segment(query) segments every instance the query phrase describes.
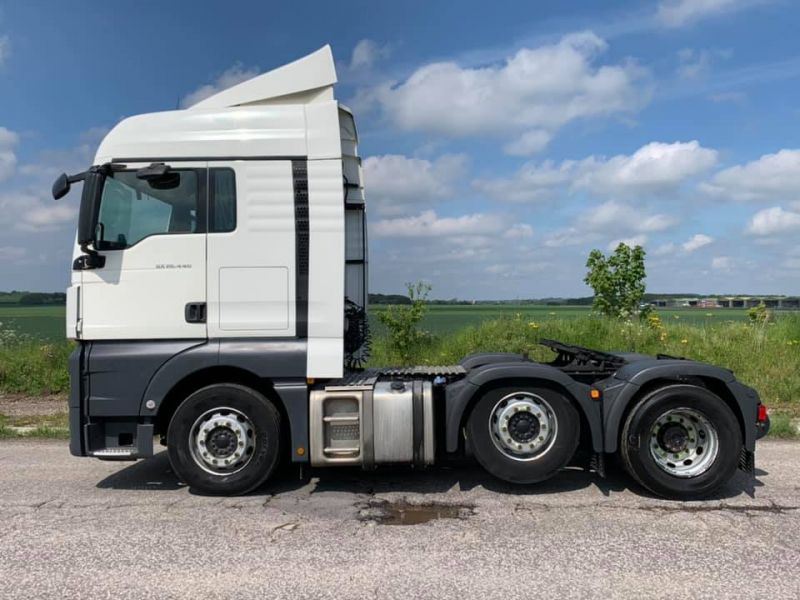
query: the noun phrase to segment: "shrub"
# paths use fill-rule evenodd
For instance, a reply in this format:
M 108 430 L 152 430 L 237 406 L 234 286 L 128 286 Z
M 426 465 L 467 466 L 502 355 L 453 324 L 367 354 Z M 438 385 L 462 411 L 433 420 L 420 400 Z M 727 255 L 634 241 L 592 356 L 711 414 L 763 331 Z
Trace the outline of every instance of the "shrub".
M 429 284 L 422 282 L 417 282 L 416 284 L 406 283 L 410 305 L 390 305 L 377 315 L 379 319 L 387 328 L 390 348 L 403 364 L 409 364 L 422 345 L 431 339 L 430 334 L 418 328 L 418 324 L 424 316 L 427 308 L 426 301 L 431 288 Z

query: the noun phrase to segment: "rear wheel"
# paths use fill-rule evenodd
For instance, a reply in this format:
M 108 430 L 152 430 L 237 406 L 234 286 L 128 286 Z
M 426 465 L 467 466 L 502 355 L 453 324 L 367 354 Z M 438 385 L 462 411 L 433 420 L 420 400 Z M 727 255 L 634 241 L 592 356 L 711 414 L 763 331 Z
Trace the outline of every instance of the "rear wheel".
M 621 456 L 627 471 L 642 485 L 660 496 L 677 499 L 695 499 L 711 495 L 732 477 L 737 467 L 739 454 L 742 446 L 742 436 L 736 416 L 723 400 L 705 388 L 689 385 L 672 385 L 654 391 L 646 396 L 633 408 L 624 425 L 620 444 Z
M 478 462 L 491 474 L 503 480 L 514 483 L 535 483 L 549 478 L 566 465 L 573 455 L 579 441 L 580 423 L 577 411 L 565 396 L 551 389 L 524 385 L 491 389 L 479 399 L 470 415 L 467 425 L 467 434 Z
M 214 384 L 194 392 L 179 406 L 170 423 L 167 436 L 168 453 L 171 464 L 178 477 L 192 488 L 205 493 L 230 495 L 243 494 L 256 488 L 270 476 L 278 462 L 280 443 L 280 415 L 272 403 L 260 393 L 244 386 L 233 384 Z

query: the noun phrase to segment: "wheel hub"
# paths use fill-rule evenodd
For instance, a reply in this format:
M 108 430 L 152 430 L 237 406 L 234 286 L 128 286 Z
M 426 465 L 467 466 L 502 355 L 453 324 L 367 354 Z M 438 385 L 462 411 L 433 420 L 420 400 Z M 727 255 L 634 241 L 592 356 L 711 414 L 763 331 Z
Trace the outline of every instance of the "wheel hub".
M 523 443 L 528 442 L 539 434 L 540 426 L 539 420 L 526 410 L 512 415 L 508 423 L 508 431 L 513 441 Z
M 659 468 L 674 476 L 684 478 L 696 477 L 707 471 L 715 461 L 719 448 L 719 436 L 715 427 L 708 417 L 700 411 L 692 408 L 676 408 L 665 411 L 653 424 L 650 431 L 649 451 L 651 457 Z
M 501 452 L 512 459 L 521 461 L 534 460 L 544 454 L 554 443 L 557 427 L 557 421 L 551 406 L 541 396 L 528 392 L 516 392 L 503 397 L 495 406 L 490 415 L 489 429 L 494 444 Z
M 206 412 L 196 420 L 190 431 L 189 438 L 189 445 L 192 457 L 196 464 L 209 473 L 216 475 L 229 475 L 242 469 L 252 458 L 255 448 L 255 428 L 252 422 L 244 413 L 232 408 L 217 408 Z
M 676 453 L 683 452 L 687 447 L 689 438 L 688 431 L 681 425 L 676 425 L 670 424 L 661 428 L 657 437 L 660 446 L 669 452 Z
M 225 427 L 217 427 L 207 435 L 205 443 L 210 453 L 219 458 L 224 458 L 233 454 L 237 446 L 237 438 L 235 432 Z

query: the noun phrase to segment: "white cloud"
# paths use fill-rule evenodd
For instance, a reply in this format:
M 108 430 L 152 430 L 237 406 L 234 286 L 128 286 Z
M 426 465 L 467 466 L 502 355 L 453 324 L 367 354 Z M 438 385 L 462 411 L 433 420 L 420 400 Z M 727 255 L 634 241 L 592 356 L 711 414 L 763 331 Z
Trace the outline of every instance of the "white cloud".
M 398 238 L 485 235 L 501 233 L 506 226 L 505 220 L 497 215 L 479 213 L 454 217 L 439 217 L 434 210 L 427 210 L 416 216 L 384 219 L 372 224 L 370 234 L 377 238 Z
M 7 179 L 13 175 L 16 169 L 17 159 L 14 149 L 18 142 L 18 135 L 14 132 L 4 127 L 0 126 L 0 181 Z
M 732 55 L 732 51 L 716 49 L 712 50 L 706 49 L 700 49 L 684 48 L 678 52 L 678 57 L 679 63 L 676 72 L 679 78 L 688 80 L 697 79 L 704 77 L 709 73 L 712 62 L 716 59 L 729 59 Z
M 647 234 L 663 231 L 672 227 L 678 223 L 678 218 L 661 213 L 655 214 L 646 214 L 639 208 L 616 201 L 608 201 L 597 206 L 584 210 L 570 227 L 551 232 L 544 240 L 544 247 L 556 248 L 601 242 L 615 236 L 608 247 L 613 249 L 620 241 L 631 245 L 644 245 L 648 238 Z
M 504 146 L 504 153 L 515 156 L 528 156 L 539 152 L 545 148 L 550 141 L 552 137 L 548 132 L 541 130 L 532 130 L 525 133 L 515 140 L 510 142 Z
M 677 223 L 677 218 L 664 214 L 656 214 L 646 215 L 638 208 L 615 201 L 609 201 L 587 211 L 578 218 L 578 229 L 582 231 L 600 232 L 617 231 L 651 232 L 662 231 L 671 227 Z
M 0 223 L 5 227 L 12 228 L 22 231 L 52 231 L 67 223 L 73 222 L 77 215 L 77 207 L 72 203 L 68 203 L 64 201 L 58 202 L 27 192 L 20 191 L 3 193 L 0 197 Z
M 744 6 L 751 2 L 744 0 L 662 0 L 658 7 L 657 17 L 661 24 L 667 27 L 679 27 L 704 18 L 718 15 Z
M 558 189 L 570 181 L 571 173 L 571 163 L 563 163 L 559 166 L 548 160 L 540 164 L 532 163 L 525 163 L 512 178 L 480 179 L 473 181 L 473 187 L 491 198 L 499 201 L 514 202 L 528 202 L 542 200 L 552 197 Z
M 79 143 L 72 148 L 46 149 L 38 153 L 32 161 L 19 165 L 14 176 L 0 191 L 0 232 L 47 232 L 64 231 L 72 226 L 77 215 L 81 184 L 73 185 L 73 191 L 64 199 L 55 202 L 49 192 L 53 179 L 63 172 L 73 174 L 84 170 L 91 165 L 97 144 L 107 131 L 106 127 L 93 127 L 79 134 Z M 17 135 L 0 126 L 0 167 L 3 163 L 4 148 L 13 147 L 17 142 Z M 38 238 L 36 249 L 40 248 L 42 238 Z
M 528 202 L 552 197 L 561 187 L 571 191 L 584 190 L 596 195 L 623 196 L 635 196 L 671 192 L 689 180 L 708 171 L 717 163 L 717 151 L 703 147 L 697 141 L 668 143 L 653 142 L 641 147 L 631 155 L 618 155 L 610 158 L 591 156 L 580 161 L 568 160 L 558 164 L 548 161 L 538 164 L 531 162 L 524 164 L 513 177 L 502 179 L 484 179 L 473 182 L 474 187 L 495 200 L 515 202 Z
M 429 204 L 433 201 L 445 199 L 452 195 L 459 182 L 465 175 L 467 160 L 466 155 L 444 155 L 433 161 L 419 158 L 412 158 L 401 155 L 385 155 L 368 157 L 363 161 L 364 177 L 370 199 L 371 205 L 377 207 L 379 214 L 395 214 L 405 212 L 409 205 Z
M 622 243 L 632 248 L 636 246 L 644 246 L 648 239 L 647 235 L 642 234 L 630 237 L 618 239 L 610 242 L 607 246 L 608 251 L 612 251 L 616 249 L 619 244 Z
M 578 163 L 578 173 L 577 186 L 610 194 L 633 194 L 666 192 L 674 189 L 687 180 L 711 169 L 717 162 L 718 155 L 716 150 L 702 147 L 697 140 L 686 142 L 667 143 L 653 142 L 639 148 L 633 155 L 619 155 L 606 160 L 591 157 Z
M 530 225 L 526 224 L 515 224 L 505 232 L 504 237 L 511 239 L 520 239 L 531 238 L 533 235 L 533 229 Z
M 728 256 L 719 256 L 717 257 L 713 257 L 711 263 L 711 268 L 717 270 L 729 270 L 733 267 L 734 263 L 733 259 Z
M 758 159 L 742 165 L 738 165 L 721 171 L 712 178 L 711 182 L 702 186 L 707 192 L 741 201 L 772 201 L 784 199 L 794 200 L 800 193 L 800 150 L 792 149 L 783 149 L 776 153 L 763 155 Z
M 682 249 L 687 253 L 691 253 L 714 242 L 714 239 L 708 235 L 702 234 L 696 234 L 681 245 Z
M 569 228 L 552 232 L 544 241 L 544 246 L 550 248 L 559 248 L 579 245 L 584 243 L 587 241 L 583 235 L 574 227 Z
M 633 111 L 645 104 L 648 95 L 637 86 L 645 72 L 630 61 L 615 65 L 597 65 L 598 58 L 607 48 L 606 42 L 590 31 L 566 36 L 556 43 L 535 48 L 523 48 L 500 64 L 475 68 L 465 67 L 453 62 L 437 62 L 420 67 L 403 82 L 384 85 L 359 93 L 359 102 L 377 102 L 389 119 L 402 129 L 441 133 L 450 136 L 493 135 L 506 137 L 512 134 L 517 141 L 510 144 L 508 150 L 517 153 L 536 151 L 542 147 L 542 135 L 530 132 L 542 131 L 551 134 L 565 124 L 580 118 Z
M 381 45 L 374 41 L 369 39 L 362 39 L 357 43 L 352 52 L 349 68 L 352 70 L 369 70 L 379 61 L 389 57 L 391 53 L 390 48 L 388 44 Z
M 0 36 L 0 66 L 4 65 L 8 58 L 10 54 L 10 38 L 6 35 L 2 35 L 4 36 Z
M 704 234 L 696 234 L 681 244 L 673 242 L 669 242 L 662 244 L 650 252 L 654 256 L 669 256 L 679 254 L 689 254 L 714 242 L 714 238 Z
M 203 85 L 199 87 L 182 98 L 180 104 L 182 108 L 187 108 L 215 94 L 252 78 L 259 74 L 259 69 L 245 68 L 241 63 L 236 63 L 221 74 L 211 83 Z
M 783 209 L 782 207 L 776 206 L 758 211 L 751 219 L 747 229 L 749 233 L 760 236 L 778 235 L 796 231 L 800 233 L 800 212 L 795 212 Z

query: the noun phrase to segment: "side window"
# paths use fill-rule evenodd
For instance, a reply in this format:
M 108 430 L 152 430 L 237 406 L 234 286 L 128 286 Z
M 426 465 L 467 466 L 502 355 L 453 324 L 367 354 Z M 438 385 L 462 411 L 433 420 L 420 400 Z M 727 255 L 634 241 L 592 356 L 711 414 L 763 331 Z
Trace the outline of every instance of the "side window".
M 235 172 L 228 168 L 212 168 L 209 175 L 210 179 L 210 188 L 209 233 L 230 232 L 236 230 L 236 191 Z
M 118 172 L 106 180 L 101 199 L 98 222 L 98 249 L 114 250 L 127 248 L 151 235 L 171 233 L 197 233 L 198 213 L 198 177 L 195 171 L 178 169 L 168 181 L 153 184 L 138 178 L 133 170 Z

